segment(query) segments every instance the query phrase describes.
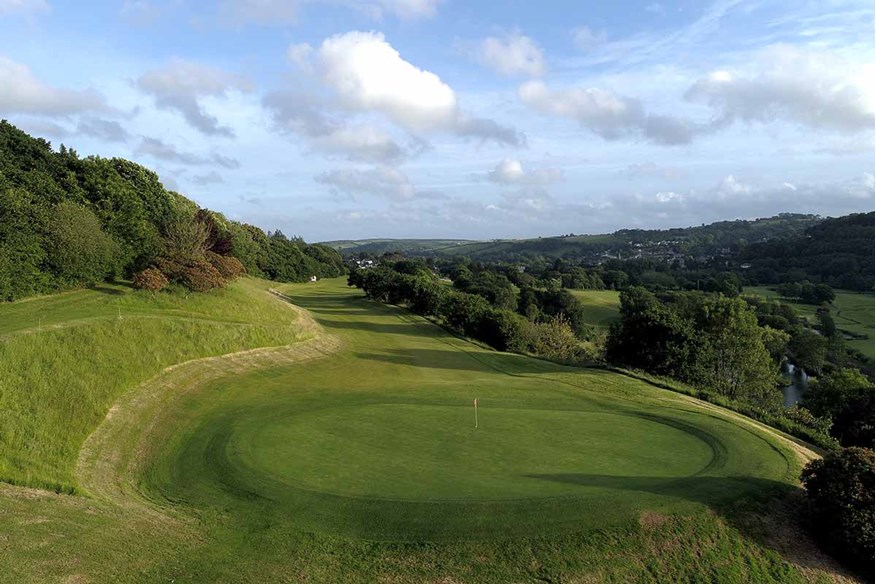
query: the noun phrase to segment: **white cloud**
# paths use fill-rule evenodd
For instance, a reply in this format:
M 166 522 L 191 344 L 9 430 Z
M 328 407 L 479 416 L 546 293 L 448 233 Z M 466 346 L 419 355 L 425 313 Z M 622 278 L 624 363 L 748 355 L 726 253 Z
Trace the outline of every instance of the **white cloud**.
M 224 97 L 231 91 L 250 91 L 250 84 L 240 76 L 227 73 L 217 68 L 181 59 L 174 58 L 163 68 L 146 72 L 137 81 L 138 87 L 144 92 L 153 96 L 156 104 L 160 108 L 176 111 L 182 115 L 190 125 L 206 135 L 231 137 L 235 135 L 230 128 L 220 125 L 217 118 L 205 112 L 198 99 L 209 96 Z
M 487 179 L 498 184 L 509 185 L 545 185 L 557 182 L 561 182 L 565 179 L 563 173 L 560 169 L 554 168 L 549 168 L 537 169 L 529 172 L 525 171 L 521 162 L 515 159 L 504 159 L 491 171 L 487 173 Z
M 294 134 L 305 139 L 314 150 L 341 155 L 352 161 L 383 163 L 397 162 L 406 157 L 409 153 L 386 132 L 371 124 L 352 124 L 344 120 L 331 117 L 323 112 L 315 98 L 292 93 L 277 92 L 265 96 L 262 103 L 271 113 L 275 125 L 281 132 Z
M 788 45 L 774 45 L 757 54 L 752 65 L 738 72 L 722 69 L 696 81 L 686 93 L 687 100 L 704 103 L 714 110 L 717 124 L 727 124 L 737 121 L 767 123 L 781 119 L 818 129 L 828 129 L 851 132 L 874 128 L 874 81 L 876 70 L 872 63 L 852 63 L 836 55 L 823 51 Z
M 318 175 L 314 178 L 318 183 L 325 184 L 345 193 L 365 193 L 400 201 L 412 200 L 418 193 L 406 175 L 396 168 L 381 165 L 373 168 L 365 169 L 352 168 L 344 169 L 335 169 Z
M 413 130 L 427 130 L 450 125 L 454 122 L 457 114 L 457 98 L 452 89 L 433 73 L 420 69 L 401 58 L 398 52 L 378 33 L 351 32 L 346 34 L 334 36 L 324 41 L 318 55 L 324 82 L 337 91 L 346 105 L 354 109 L 381 111 L 398 124 Z
M 529 81 L 520 86 L 517 94 L 526 105 L 543 113 L 575 120 L 583 127 L 608 140 L 615 140 L 632 135 L 640 135 L 655 143 L 667 145 L 688 144 L 698 130 L 693 124 L 683 119 L 670 116 L 647 114 L 638 99 L 621 96 L 601 89 L 576 87 L 553 90 L 540 81 Z
M 476 55 L 478 61 L 483 65 L 504 76 L 510 76 L 527 75 L 533 77 L 540 77 L 545 73 L 546 67 L 545 60 L 541 48 L 530 38 L 516 31 L 508 34 L 503 38 L 493 37 L 487 37 L 479 44 Z
M 27 66 L 0 55 L 0 114 L 20 113 L 53 116 L 65 116 L 87 112 L 108 110 L 104 97 L 98 92 L 92 89 L 82 90 L 75 90 L 56 88 L 45 84 L 35 77 Z
M 0 0 L 0 16 L 15 14 L 25 14 L 45 13 L 50 12 L 51 8 L 45 0 Z
M 343 107 L 352 111 L 379 111 L 396 124 L 414 133 L 442 130 L 464 136 L 491 139 L 501 143 L 520 145 L 523 139 L 512 129 L 503 127 L 493 121 L 473 118 L 460 110 L 455 92 L 434 73 L 419 68 L 405 60 L 379 33 L 352 32 L 327 38 L 316 52 L 315 59 L 319 75 L 324 84 L 335 91 Z

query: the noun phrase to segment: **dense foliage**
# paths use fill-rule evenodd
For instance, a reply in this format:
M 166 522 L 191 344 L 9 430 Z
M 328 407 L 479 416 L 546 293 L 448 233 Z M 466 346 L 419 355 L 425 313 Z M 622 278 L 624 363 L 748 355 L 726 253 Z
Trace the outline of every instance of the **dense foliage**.
M 621 321 L 612 327 L 607 346 L 607 357 L 610 362 L 628 367 L 675 378 L 734 400 L 744 400 L 762 406 L 775 406 L 781 396 L 776 388 L 778 365 L 764 342 L 772 339 L 771 329 L 759 327 L 756 313 L 742 299 L 694 293 L 667 294 L 660 298 L 642 288 L 634 287 L 621 293 Z
M 872 578 L 874 561 L 874 454 L 872 450 L 854 447 L 830 453 L 823 458 L 812 461 L 803 471 L 801 479 L 806 489 L 811 509 L 811 518 L 814 535 L 834 554 L 848 561 L 855 567 Z
M 348 284 L 361 288 L 368 297 L 378 301 L 408 306 L 415 313 L 437 319 L 457 333 L 485 343 L 498 350 L 532 354 L 555 361 L 580 363 L 593 360 L 593 354 L 576 336 L 566 316 L 561 312 L 533 321 L 513 311 L 516 302 L 507 280 L 480 277 L 463 274 L 458 279 L 460 284 L 454 288 L 444 285 L 423 261 L 401 261 L 390 265 L 386 263 L 374 269 L 351 271 Z M 462 291 L 460 287 L 474 292 Z
M 197 208 L 194 202 L 163 187 L 155 173 L 132 162 L 116 158 L 82 157 L 62 145 L 57 153 L 46 140 L 31 137 L 5 121 L 0 121 L 0 299 L 9 300 L 86 285 L 116 277 L 130 278 L 148 268 L 157 268 L 169 280 L 196 290 L 206 290 L 242 273 L 242 268 L 252 274 L 283 281 L 303 281 L 312 276 L 333 277 L 346 272 L 340 254 L 329 247 L 306 244 L 301 239 L 288 239 L 281 232 L 267 233 L 256 227 L 228 220 L 220 214 Z M 158 286 L 154 277 L 150 286 Z
M 839 369 L 829 373 L 812 383 L 803 398 L 803 405 L 815 415 L 830 420 L 830 433 L 844 446 L 858 446 L 874 449 L 874 384 L 857 371 L 852 369 Z

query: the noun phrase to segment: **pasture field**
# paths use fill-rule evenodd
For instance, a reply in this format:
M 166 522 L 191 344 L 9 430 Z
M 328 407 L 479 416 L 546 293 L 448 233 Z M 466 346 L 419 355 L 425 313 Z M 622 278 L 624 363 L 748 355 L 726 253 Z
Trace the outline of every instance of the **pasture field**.
M 601 328 L 607 329 L 612 323 L 619 319 L 619 309 L 620 305 L 619 292 L 612 290 L 569 290 L 584 306 L 588 324 Z
M 874 309 L 876 309 L 876 299 L 873 295 L 849 291 L 835 290 L 836 297 L 831 307 L 831 314 L 839 330 L 846 331 L 859 335 L 866 335 L 866 339 L 846 340 L 847 345 L 874 359 Z M 816 322 L 816 310 L 818 306 L 783 300 L 794 307 L 799 314 L 805 317 L 811 322 Z M 758 295 L 777 300 L 781 299 L 776 291 L 766 287 L 745 287 L 744 293 Z
M 88 496 L 61 495 L 15 486 L 0 486 L 0 571 L 13 581 L 274 582 L 664 582 L 668 581 L 767 582 L 836 581 L 843 578 L 783 514 L 798 490 L 795 476 L 814 452 L 749 419 L 616 373 L 595 369 L 575 369 L 517 355 L 495 352 L 470 344 L 401 309 L 368 301 L 341 280 L 277 286 L 283 297 L 267 294 L 268 283 L 247 279 L 217 299 L 216 315 L 209 309 L 210 295 L 197 299 L 207 318 L 223 314 L 232 330 L 243 325 L 275 335 L 278 347 L 190 361 L 94 401 L 114 406 L 73 458 L 70 482 Z M 123 291 L 122 298 L 134 305 L 157 303 L 149 310 L 195 312 L 187 299 L 145 298 Z M 79 330 L 58 317 L 58 331 Z M 45 426 L 44 435 L 64 434 L 64 428 Z M 177 331 L 171 328 L 163 342 L 171 345 Z M 28 318 L 22 318 L 16 334 L 24 335 Z M 103 305 L 86 290 L 82 298 Z M 68 302 L 64 296 L 35 301 Z M 249 340 L 271 345 L 267 336 Z M 476 428 L 473 399 L 479 404 Z

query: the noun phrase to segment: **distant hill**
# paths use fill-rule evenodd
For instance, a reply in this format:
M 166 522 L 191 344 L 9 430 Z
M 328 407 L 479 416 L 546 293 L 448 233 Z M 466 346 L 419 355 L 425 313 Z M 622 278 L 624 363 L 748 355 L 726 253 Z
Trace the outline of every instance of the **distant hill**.
M 739 261 L 748 263 L 752 272 L 760 272 L 760 280 L 770 281 L 773 273 L 784 274 L 783 281 L 799 281 L 805 279 L 815 283 L 826 283 L 834 287 L 862 291 L 871 291 L 874 287 L 874 247 L 876 214 L 871 212 L 854 214 L 837 218 L 826 219 L 800 233 L 783 237 L 776 237 L 764 242 L 757 242 L 743 248 L 738 255 Z
M 396 252 L 411 256 L 465 256 L 478 261 L 524 262 L 539 259 L 551 259 L 560 258 L 597 261 L 606 256 L 634 257 L 639 254 L 729 255 L 752 243 L 800 235 L 807 229 L 824 220 L 819 216 L 787 213 L 773 217 L 750 220 L 725 221 L 694 227 L 655 230 L 623 229 L 610 234 L 576 235 L 484 241 L 442 239 L 380 239 L 332 241 L 323 244 L 339 250 L 346 256 L 367 253 L 378 255 L 388 252 Z
M 473 240 L 445 239 L 365 239 L 363 240 L 341 240 L 322 242 L 320 244 L 339 250 L 344 256 L 352 256 L 362 253 L 377 255 L 394 252 L 409 255 L 426 255 L 445 254 L 462 245 L 477 243 Z

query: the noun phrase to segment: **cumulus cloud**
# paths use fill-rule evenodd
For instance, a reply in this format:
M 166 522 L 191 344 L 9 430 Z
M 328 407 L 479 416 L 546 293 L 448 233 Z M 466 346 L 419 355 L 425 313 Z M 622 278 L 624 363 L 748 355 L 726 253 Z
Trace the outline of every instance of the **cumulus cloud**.
M 753 66 L 744 71 L 718 70 L 696 81 L 685 94 L 688 100 L 706 104 L 715 111 L 717 124 L 727 124 L 735 121 L 768 123 L 775 120 L 782 119 L 813 128 L 838 130 L 851 132 L 874 128 L 874 110 L 873 81 L 876 70 L 872 64 L 855 64 L 820 50 L 788 45 L 774 45 L 760 53 Z
M 158 108 L 179 112 L 190 125 L 206 135 L 215 136 L 233 137 L 234 133 L 230 128 L 219 125 L 217 118 L 206 113 L 198 99 L 209 96 L 225 97 L 230 91 L 250 91 L 250 86 L 242 77 L 227 73 L 217 68 L 181 59 L 174 58 L 165 67 L 147 72 L 137 80 L 137 86 L 146 93 L 152 95 Z
M 436 14 L 438 6 L 442 0 L 221 0 L 218 5 L 219 20 L 233 25 L 248 24 L 271 25 L 286 25 L 295 23 L 302 8 L 308 4 L 322 4 L 342 5 L 364 13 L 375 20 L 382 20 L 388 13 L 404 20 L 413 20 L 429 18 Z
M 236 159 L 214 153 L 208 156 L 203 156 L 179 151 L 176 147 L 161 140 L 148 137 L 143 137 L 134 152 L 139 155 L 147 155 L 159 160 L 192 166 L 215 165 L 231 169 L 239 168 L 240 164 Z
M 66 116 L 83 113 L 108 110 L 104 97 L 98 92 L 92 89 L 82 90 L 61 89 L 47 85 L 35 77 L 27 66 L 0 55 L 0 114 L 34 114 L 52 116 Z
M 404 201 L 413 199 L 417 195 L 417 191 L 406 175 L 398 169 L 383 165 L 367 169 L 350 168 L 346 169 L 335 169 L 318 175 L 314 178 L 318 183 L 325 184 L 339 191 L 351 194 L 360 193 L 366 193 L 395 200 Z
M 442 130 L 468 137 L 474 137 L 514 145 L 522 144 L 523 138 L 513 129 L 504 127 L 493 121 L 473 118 L 460 110 L 455 92 L 434 73 L 419 68 L 402 58 L 380 33 L 351 32 L 327 38 L 315 54 L 316 68 L 323 83 L 336 92 L 341 105 L 351 111 L 369 111 L 380 112 L 396 124 L 414 133 Z
M 504 76 L 512 76 L 525 75 L 533 77 L 540 77 L 545 73 L 546 67 L 545 60 L 541 48 L 530 38 L 516 31 L 508 34 L 501 38 L 497 37 L 488 37 L 481 41 L 477 48 L 476 57 L 481 64 Z
M 351 124 L 343 120 L 334 118 L 324 113 L 316 99 L 301 94 L 277 92 L 264 97 L 263 104 L 271 114 L 274 124 L 281 132 L 295 134 L 306 139 L 313 149 L 331 154 L 338 154 L 352 161 L 383 163 L 398 162 L 409 153 L 387 133 L 371 124 Z
M 493 182 L 504 185 L 545 185 L 564 181 L 564 176 L 561 169 L 555 168 L 549 168 L 537 169 L 529 172 L 525 171 L 521 162 L 515 159 L 504 159 L 491 171 L 487 173 L 487 179 Z
M 96 118 L 87 118 L 80 121 L 76 128 L 77 133 L 95 137 L 110 142 L 126 142 L 130 136 L 128 132 L 119 123 L 115 121 Z
M 39 13 L 45 13 L 50 11 L 50 5 L 44 0 L 0 0 L 0 17 L 13 14 L 28 15 Z
M 575 120 L 583 127 L 608 140 L 615 140 L 632 135 L 640 135 L 652 142 L 667 145 L 688 144 L 699 130 L 689 121 L 671 116 L 648 114 L 639 100 L 618 95 L 612 92 L 596 88 L 583 88 L 577 87 L 552 90 L 541 81 L 534 80 L 522 84 L 518 91 L 520 99 L 528 106 L 543 113 Z

